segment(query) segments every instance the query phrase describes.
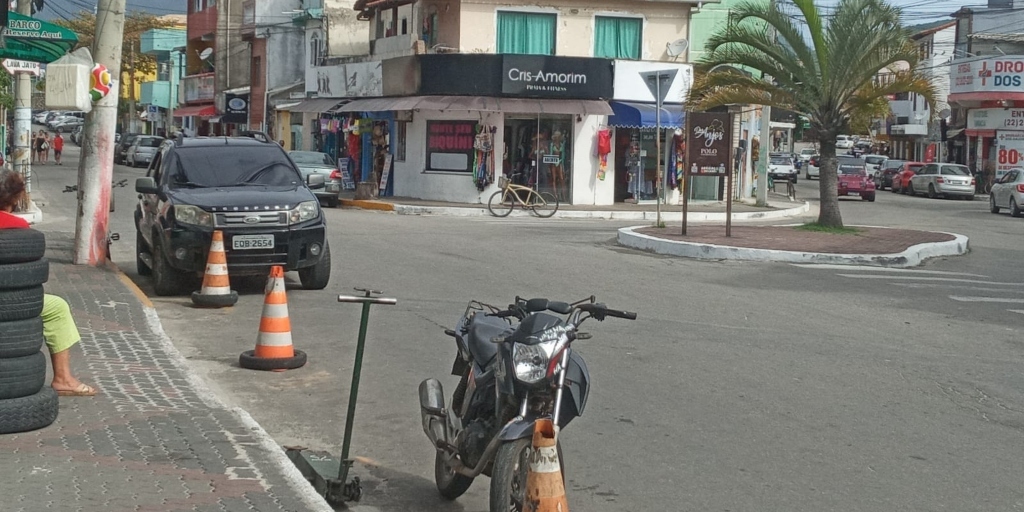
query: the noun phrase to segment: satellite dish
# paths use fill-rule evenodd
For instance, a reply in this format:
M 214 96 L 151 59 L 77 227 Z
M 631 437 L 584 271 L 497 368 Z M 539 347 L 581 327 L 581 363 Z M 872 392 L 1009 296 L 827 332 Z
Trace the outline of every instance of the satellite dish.
M 945 118 L 950 117 L 951 113 L 950 109 L 946 108 L 939 112 L 939 117 L 941 118 Z
M 681 55 L 688 49 L 689 43 L 687 39 L 679 39 L 672 42 L 666 44 L 666 51 L 669 56 L 673 57 L 677 57 Z
M 206 48 L 200 52 L 199 56 L 201 60 L 207 60 L 211 57 L 213 53 L 213 49 L 211 48 Z

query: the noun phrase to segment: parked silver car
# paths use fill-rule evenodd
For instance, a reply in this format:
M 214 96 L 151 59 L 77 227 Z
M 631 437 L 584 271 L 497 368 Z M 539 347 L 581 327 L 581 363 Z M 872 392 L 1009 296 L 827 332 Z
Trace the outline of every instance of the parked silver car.
M 126 152 L 126 162 L 130 167 L 147 166 L 151 162 L 161 144 L 166 139 L 158 136 L 141 135 L 136 138 Z
M 1010 170 L 996 181 L 992 186 L 990 196 L 990 211 L 993 213 L 999 213 L 1000 209 L 1005 206 L 1009 209 L 1011 216 L 1016 217 L 1024 216 L 1022 208 L 1024 205 L 1024 168 L 1015 168 Z
M 314 173 L 324 175 L 325 181 L 323 188 L 311 189 L 313 193 L 330 207 L 336 207 L 340 202 L 340 194 L 342 187 L 341 174 L 333 157 L 325 153 L 308 151 L 290 151 L 288 154 L 302 174 L 304 179 Z
M 955 164 L 947 164 L 931 163 L 926 165 L 910 179 L 907 191 L 911 196 L 925 193 L 931 198 L 942 196 L 947 198 L 958 197 L 973 200 L 975 189 L 975 180 L 967 166 Z

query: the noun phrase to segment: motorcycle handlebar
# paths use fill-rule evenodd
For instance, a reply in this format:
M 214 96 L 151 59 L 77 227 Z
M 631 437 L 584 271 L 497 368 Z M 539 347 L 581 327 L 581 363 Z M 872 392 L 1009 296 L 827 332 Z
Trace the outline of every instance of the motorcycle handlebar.
M 637 314 L 634 312 L 630 312 L 617 310 L 605 309 L 604 313 L 606 316 L 610 316 L 620 318 L 631 320 L 635 320 L 637 318 Z
M 599 320 L 603 320 L 604 317 L 609 316 L 631 320 L 635 320 L 637 317 L 637 313 L 618 310 L 608 309 L 604 304 L 598 303 L 592 304 L 583 304 L 576 307 L 582 311 L 587 312 Z

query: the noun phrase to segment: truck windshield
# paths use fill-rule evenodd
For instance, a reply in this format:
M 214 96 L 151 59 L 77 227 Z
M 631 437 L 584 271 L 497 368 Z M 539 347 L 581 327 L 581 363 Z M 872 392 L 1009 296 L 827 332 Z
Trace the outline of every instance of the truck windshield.
M 283 152 L 277 146 L 247 146 L 243 148 L 233 148 L 229 146 L 213 146 L 182 148 L 177 151 L 177 172 L 171 177 L 171 185 L 197 187 L 227 187 L 253 185 L 282 186 L 293 186 L 301 184 L 301 178 Z

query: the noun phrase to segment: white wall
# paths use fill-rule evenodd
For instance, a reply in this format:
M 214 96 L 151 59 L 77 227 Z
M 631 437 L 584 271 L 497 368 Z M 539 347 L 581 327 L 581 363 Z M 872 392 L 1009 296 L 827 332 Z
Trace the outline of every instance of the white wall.
M 614 203 L 614 161 L 614 152 L 608 155 L 608 163 L 605 180 L 601 181 L 597 177 L 599 162 L 596 152 L 596 145 L 597 133 L 601 126 L 607 123 L 607 116 L 584 116 L 582 122 L 575 123 L 573 147 L 573 174 L 572 179 L 573 197 L 573 204 L 590 205 L 606 205 Z

